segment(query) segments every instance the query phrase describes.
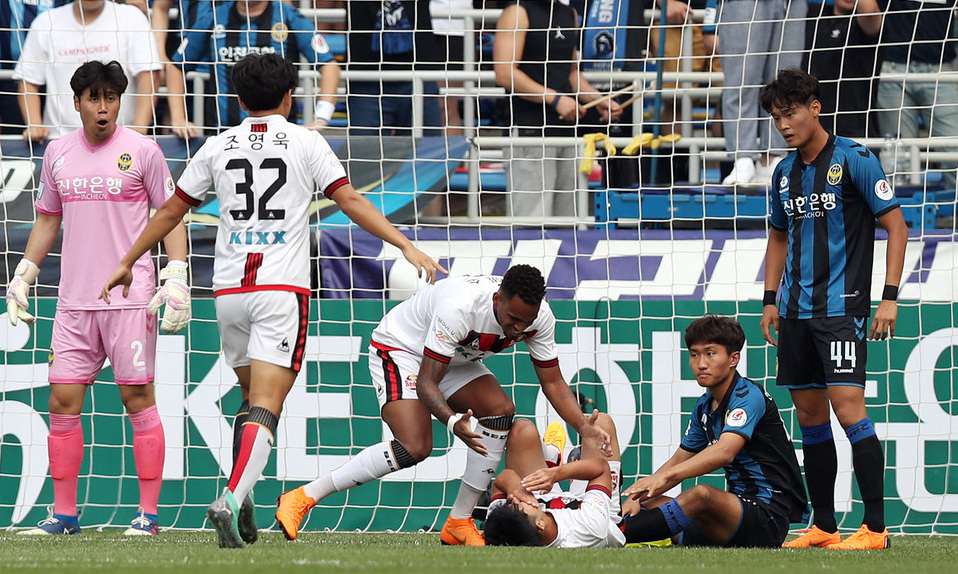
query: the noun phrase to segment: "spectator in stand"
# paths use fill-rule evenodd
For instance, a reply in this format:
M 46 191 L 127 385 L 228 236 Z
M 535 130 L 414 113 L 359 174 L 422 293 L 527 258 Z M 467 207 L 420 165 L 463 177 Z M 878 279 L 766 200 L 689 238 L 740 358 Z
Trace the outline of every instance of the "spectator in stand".
M 820 98 L 822 109 L 820 121 L 826 130 L 837 135 L 854 138 L 880 137 L 877 120 L 872 113 L 874 97 L 877 89 L 876 66 L 878 40 L 882 25 L 882 11 L 877 0 L 834 0 L 834 15 L 825 17 L 817 25 L 812 50 L 809 56 L 809 73 L 819 80 Z
M 460 71 L 464 69 L 464 49 L 465 25 L 463 18 L 455 18 L 445 15 L 438 15 L 440 11 L 447 13 L 451 10 L 467 10 L 473 7 L 472 0 L 430 0 L 430 6 L 433 29 L 439 49 L 444 55 L 443 59 L 447 71 Z M 443 98 L 443 125 L 447 127 L 447 133 L 451 135 L 461 134 L 463 122 L 459 108 L 462 98 L 448 95 Z M 461 88 L 463 84 L 459 81 L 446 81 L 445 88 Z M 478 64 L 474 69 L 478 70 Z
M 702 72 L 721 71 L 718 59 L 713 59 L 713 45 L 706 45 L 702 26 L 692 24 L 692 10 L 706 9 L 707 0 L 691 0 L 687 3 L 680 0 L 668 0 L 666 7 L 667 12 L 665 49 L 664 53 L 665 61 L 663 69 L 666 72 L 680 72 L 682 59 L 691 58 L 692 72 Z M 672 133 L 679 130 L 673 125 L 676 96 L 663 97 L 663 110 L 662 121 L 667 123 L 662 127 L 662 133 Z M 659 59 L 661 25 L 653 25 L 649 32 L 649 58 Z M 683 41 L 686 34 L 692 34 L 692 54 L 683 54 Z M 660 0 L 655 0 L 653 6 L 657 23 L 661 8 Z M 676 82 L 664 83 L 663 88 L 676 88 Z
M 217 92 L 217 117 L 204 123 L 222 129 L 238 125 L 246 116 L 232 87 L 231 69 L 233 65 L 249 53 L 279 53 L 302 69 L 310 69 L 318 65 L 320 74 L 319 97 L 315 111 L 316 121 L 308 127 L 319 129 L 328 124 L 334 110 L 340 76 L 340 71 L 323 36 L 316 31 L 314 23 L 289 4 L 279 0 L 230 0 L 221 2 L 203 2 L 197 8 L 194 22 L 186 30 L 183 41 L 167 66 L 167 86 L 170 94 L 169 103 L 174 133 L 181 137 L 195 137 L 199 132 L 188 120 L 185 108 L 185 68 L 203 65 L 213 73 L 213 84 Z M 300 66 L 301 59 L 309 63 Z M 291 115 L 296 115 L 295 105 Z
M 705 35 L 718 35 L 718 51 L 724 76 L 722 103 L 723 128 L 727 151 L 735 156 L 734 170 L 722 181 L 726 185 L 757 183 L 766 184 L 787 146 L 779 133 L 772 126 L 760 108 L 759 91 L 762 86 L 775 79 L 778 70 L 800 67 L 805 43 L 806 0 L 726 0 L 718 4 L 719 0 L 709 0 L 704 31 Z M 758 159 L 762 160 L 761 166 L 755 166 Z
M 70 4 L 42 12 L 33 20 L 14 73 L 14 78 L 21 81 L 20 106 L 27 127 L 23 133 L 25 139 L 36 140 L 54 138 L 80 127 L 80 116 L 74 106 L 74 96 L 68 82 L 79 65 L 93 57 L 103 61 L 117 60 L 123 67 L 134 89 L 122 96 L 123 102 L 118 122 L 143 133 L 153 125 L 153 98 L 157 85 L 157 74 L 161 66 L 158 51 L 152 39 L 148 20 L 138 8 L 101 0 L 77 0 Z M 46 93 L 46 104 L 41 114 L 41 93 Z
M 513 135 L 519 137 L 576 136 L 575 124 L 585 113 L 581 105 L 602 97 L 580 72 L 578 51 L 580 30 L 578 15 L 566 0 L 519 0 L 504 9 L 499 19 L 494 46 L 495 75 L 497 83 L 511 93 Z M 514 146 L 510 153 L 508 186 L 511 215 L 523 217 L 574 216 L 577 181 L 576 158 L 577 145 L 563 146 Z M 618 118 L 623 111 L 617 103 L 604 98 L 598 106 L 603 122 Z
M 816 38 L 821 32 L 818 31 L 821 26 L 826 25 L 827 19 L 835 14 L 834 4 L 834 0 L 807 0 L 807 8 L 805 32 L 805 53 L 803 59 L 803 66 L 807 64 L 808 56 L 811 52 L 815 44 Z
M 885 13 L 881 38 L 882 58 L 881 75 L 894 74 L 938 74 L 955 71 L 956 48 L 950 32 L 954 20 L 955 0 L 940 0 L 934 3 L 905 0 L 878 0 Z M 931 137 L 958 136 L 958 84 L 949 82 L 880 79 L 877 98 L 880 127 L 883 134 L 889 137 L 911 138 L 919 137 L 919 119 L 922 119 Z M 946 185 L 953 189 L 955 185 L 955 163 L 943 163 Z M 907 153 L 898 153 L 897 173 L 908 171 Z
M 432 29 L 429 2 L 409 0 L 349 0 L 348 5 L 348 70 L 353 71 L 403 71 L 442 70 L 439 58 L 443 55 L 438 48 Z M 348 86 L 349 135 L 387 136 L 408 134 L 413 126 L 413 82 L 371 81 L 349 80 Z M 433 81 L 423 82 L 424 92 L 422 126 L 437 127 L 441 125 L 437 82 Z M 435 130 L 425 130 L 427 135 L 438 134 Z
M 69 0 L 11 0 L 0 3 L 0 69 L 13 69 L 20 56 L 21 50 L 27 36 L 27 32 L 37 15 L 49 9 L 67 4 Z M 0 85 L 0 133 L 21 133 L 25 127 L 18 101 L 19 83 L 11 79 L 2 79 Z

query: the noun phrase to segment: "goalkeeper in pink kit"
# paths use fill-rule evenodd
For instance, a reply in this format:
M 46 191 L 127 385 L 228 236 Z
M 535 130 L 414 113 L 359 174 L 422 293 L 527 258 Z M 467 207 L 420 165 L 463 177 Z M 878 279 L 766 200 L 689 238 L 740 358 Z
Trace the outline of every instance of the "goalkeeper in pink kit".
M 6 297 L 9 321 L 16 326 L 18 321 L 34 322 L 28 310 L 28 293 L 63 224 L 59 295 L 52 337 L 52 355 L 49 368 L 50 398 L 49 466 L 54 488 L 54 513 L 24 535 L 76 534 L 80 531 L 77 506 L 77 481 L 83 457 L 84 439 L 80 417 L 86 392 L 108 357 L 133 430 L 133 446 L 140 491 L 140 507 L 126 535 L 155 535 L 164 458 L 165 439 L 155 401 L 153 382 L 157 335 L 155 313 L 162 304 L 168 304 L 162 323 L 164 330 L 176 332 L 186 326 L 191 316 L 186 260 L 188 242 L 182 222 L 163 240 L 170 260 L 159 276 L 165 282 L 157 293 L 153 263 L 147 253 L 136 262 L 129 297 L 111 305 L 98 299 L 101 287 L 148 222 L 151 207 L 160 207 L 174 191 L 173 180 L 161 151 L 154 141 L 116 123 L 127 78 L 119 63 L 91 61 L 80 66 L 71 79 L 74 103 L 81 116 L 83 128 L 50 143 L 45 150 L 36 201 L 37 218 L 24 253 L 9 284 Z

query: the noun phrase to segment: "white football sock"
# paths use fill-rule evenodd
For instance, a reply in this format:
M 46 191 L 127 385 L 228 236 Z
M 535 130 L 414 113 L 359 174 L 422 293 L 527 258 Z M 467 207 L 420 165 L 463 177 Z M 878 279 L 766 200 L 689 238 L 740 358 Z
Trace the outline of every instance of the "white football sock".
M 399 469 L 389 442 L 384 441 L 377 444 L 367 447 L 343 465 L 330 473 L 304 486 L 304 490 L 307 495 L 317 502 L 329 495 L 382 477 Z
M 480 422 L 476 429 L 477 433 L 481 435 L 481 442 L 486 447 L 488 455 L 483 456 L 468 448 L 466 466 L 458 494 L 450 513 L 451 518 L 465 518 L 470 517 L 482 493 L 486 491 L 493 480 L 504 450 L 509 431 L 488 429 Z

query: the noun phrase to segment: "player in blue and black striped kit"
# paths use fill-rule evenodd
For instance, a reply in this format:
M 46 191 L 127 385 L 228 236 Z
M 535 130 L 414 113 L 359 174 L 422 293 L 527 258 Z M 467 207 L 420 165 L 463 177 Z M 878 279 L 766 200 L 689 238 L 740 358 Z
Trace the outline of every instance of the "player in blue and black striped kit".
M 681 444 L 672 457 L 650 476 L 642 478 L 623 492 L 631 498 L 623 506 L 623 528 L 627 542 L 647 542 L 669 537 L 682 545 L 736 547 L 779 547 L 786 538 L 790 523 L 808 519 L 807 503 L 795 452 L 775 402 L 763 389 L 737 372 L 746 337 L 739 323 L 732 318 L 709 315 L 696 320 L 686 328 L 684 336 L 691 369 L 698 384 L 706 390 L 696 404 Z M 672 499 L 663 494 L 686 480 L 709 474 L 720 468 L 725 469 L 726 492 L 701 483 Z
M 775 169 L 770 189 L 770 229 L 765 261 L 765 293 L 761 324 L 767 340 L 778 347 L 777 384 L 789 388 L 803 436 L 805 476 L 814 512 L 814 525 L 801 536 L 785 545 L 793 548 L 818 547 L 853 550 L 882 549 L 889 545 L 884 521 L 883 494 L 884 456 L 865 404 L 866 332 L 871 300 L 872 261 L 874 257 L 875 219 L 888 233 L 885 286 L 870 329 L 870 338 L 881 340 L 894 335 L 898 296 L 908 232 L 901 210 L 877 157 L 862 145 L 850 139 L 829 134 L 818 121 L 821 108 L 817 79 L 799 70 L 785 70 L 761 91 L 762 106 L 771 116 L 787 143 L 796 148 Z M 834 491 L 837 472 L 837 456 L 830 421 L 829 404 L 852 444 L 854 470 L 865 508 L 862 528 L 842 542 L 834 518 Z M 776 342 L 772 328 L 779 332 Z

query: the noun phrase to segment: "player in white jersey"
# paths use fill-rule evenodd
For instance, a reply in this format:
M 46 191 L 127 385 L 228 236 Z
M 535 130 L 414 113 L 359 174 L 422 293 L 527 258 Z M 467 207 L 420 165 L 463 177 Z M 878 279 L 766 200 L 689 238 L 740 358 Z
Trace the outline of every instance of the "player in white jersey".
M 506 468 L 496 479 L 494 492 L 484 526 L 485 541 L 490 545 L 505 546 L 540 546 L 558 548 L 620 547 L 625 545 L 625 536 L 620 528 L 620 452 L 616 438 L 616 428 L 610 416 L 594 411 L 587 424 L 603 429 L 612 438 L 611 455 L 607 456 L 593 438 L 583 440 L 580 460 L 550 466 L 545 459 L 537 428 L 530 420 L 517 420 L 507 441 Z M 556 483 L 567 480 L 586 481 L 582 495 L 570 495 L 561 491 Z
M 173 192 L 173 181 L 160 147 L 153 140 L 117 124 L 122 96 L 129 83 L 119 62 L 90 61 L 78 67 L 69 81 L 83 128 L 66 134 L 46 146 L 36 198 L 37 217 L 23 256 L 7 289 L 7 315 L 12 324 L 34 321 L 27 311 L 29 286 L 33 283 L 63 224 L 57 306 L 51 339 L 48 454 L 54 497 L 53 514 L 25 535 L 72 534 L 80 532 L 77 502 L 78 476 L 84 456 L 84 435 L 80 419 L 86 393 L 108 358 L 133 430 L 133 449 L 140 490 L 140 511 L 126 535 L 156 535 L 165 449 L 162 422 L 156 407 L 153 383 L 157 334 L 154 313 L 161 304 L 168 303 L 161 326 L 174 333 L 190 322 L 190 295 L 187 280 L 187 234 L 182 224 L 172 228 L 164 243 L 170 260 L 159 276 L 166 282 L 157 294 L 153 262 L 147 252 L 131 261 L 133 287 L 123 304 L 108 308 L 99 298 L 101 286 L 147 224 L 150 208 L 162 205 Z
M 401 249 L 406 259 L 432 280 L 442 267 L 419 250 L 350 185 L 346 172 L 321 135 L 287 121 L 298 76 L 292 64 L 276 54 L 249 55 L 235 65 L 231 74 L 238 97 L 250 116 L 239 125 L 207 140 L 186 168 L 173 197 L 159 209 L 106 286 L 129 285 L 130 263 L 152 246 L 193 207 L 199 205 L 211 186 L 216 187 L 220 210 L 213 279 L 218 323 L 225 360 L 236 372 L 246 400 L 234 422 L 234 461 L 229 483 L 222 496 L 211 504 L 208 514 L 218 532 L 220 547 L 240 547 L 256 538 L 251 502 L 246 499 L 268 461 L 283 403 L 302 365 L 307 331 L 310 293 L 308 212 L 317 187 L 363 229 Z
M 579 431 L 604 443 L 609 437 L 598 427 L 586 425 L 579 405 L 563 378 L 554 339 L 555 318 L 548 304 L 543 304 L 546 283 L 539 270 L 527 265 L 517 265 L 508 270 L 504 277 L 477 276 L 448 278 L 422 289 L 390 311 L 373 332 L 369 350 L 369 368 L 381 407 L 381 414 L 395 438 L 368 447 L 336 471 L 281 496 L 276 518 L 288 539 L 295 539 L 302 521 L 319 500 L 331 494 L 416 464 L 429 456 L 432 450 L 431 415 L 435 417 L 470 447 L 459 493 L 440 535 L 443 544 L 479 546 L 485 544 L 471 517 L 480 495 L 489 487 L 502 455 L 516 409 L 482 359 L 525 341 L 543 391 L 561 417 Z

